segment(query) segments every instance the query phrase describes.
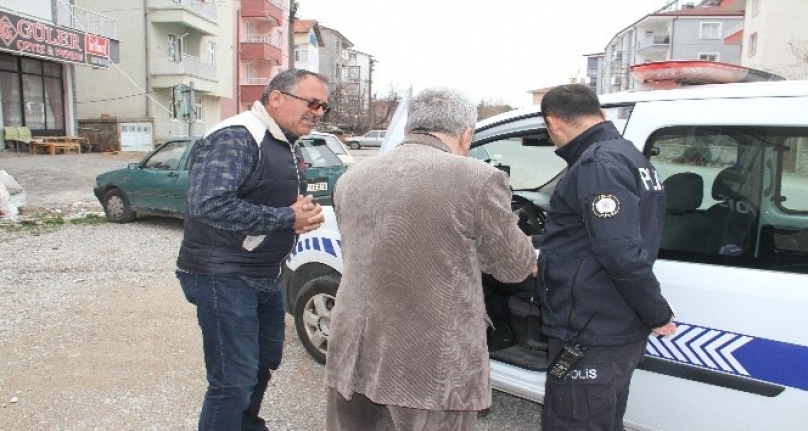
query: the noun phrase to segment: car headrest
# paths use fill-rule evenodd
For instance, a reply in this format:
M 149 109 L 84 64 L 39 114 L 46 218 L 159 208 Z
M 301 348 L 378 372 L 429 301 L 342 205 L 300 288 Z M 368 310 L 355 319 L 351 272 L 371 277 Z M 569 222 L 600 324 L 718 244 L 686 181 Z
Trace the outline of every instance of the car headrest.
M 712 198 L 718 201 L 723 201 L 732 198 L 737 198 L 740 194 L 740 189 L 743 182 L 743 177 L 736 172 L 734 168 L 730 167 L 721 171 L 716 177 L 713 183 L 711 192 Z
M 688 172 L 673 174 L 663 182 L 667 194 L 668 204 L 667 212 L 677 214 L 693 211 L 700 207 L 703 199 L 703 189 L 704 183 L 702 177 L 696 173 Z

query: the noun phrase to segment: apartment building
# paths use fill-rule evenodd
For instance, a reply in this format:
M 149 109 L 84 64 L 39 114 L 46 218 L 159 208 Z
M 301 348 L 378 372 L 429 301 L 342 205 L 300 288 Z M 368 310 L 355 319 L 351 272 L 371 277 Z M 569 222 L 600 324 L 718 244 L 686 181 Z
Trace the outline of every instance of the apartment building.
M 51 136 L 78 135 L 76 101 L 80 92 L 72 82 L 78 73 L 86 73 L 91 76 L 96 76 L 104 72 L 117 57 L 118 47 L 116 21 L 93 10 L 80 8 L 67 1 L 55 0 L 3 0 L 0 4 L 0 130 L 7 126 L 26 126 L 34 135 Z M 0 152 L 7 147 L 0 132 Z
M 294 62 L 295 68 L 308 70 L 314 72 L 319 73 L 320 69 L 320 49 L 325 45 L 317 21 L 313 20 L 296 20 L 293 25 L 295 54 Z
M 808 15 L 808 3 L 804 0 L 736 0 L 732 2 L 721 2 L 724 7 L 739 7 L 745 9 L 745 17 L 742 28 L 738 30 L 734 36 L 743 45 L 741 65 L 774 73 L 789 79 L 808 79 L 808 27 L 805 20 Z
M 78 114 L 88 129 L 104 130 L 107 135 L 117 130 L 121 150 L 149 150 L 155 143 L 174 137 L 202 134 L 219 121 L 246 109 L 259 98 L 268 80 L 288 64 L 288 0 L 246 0 L 222 1 L 198 0 L 74 0 L 80 6 L 98 10 L 117 19 L 122 40 L 126 41 L 121 49 L 119 66 L 99 74 L 77 73 L 76 84 L 80 94 L 77 105 Z
M 266 85 L 271 78 L 294 62 L 290 57 L 289 36 L 289 0 L 240 0 L 240 10 L 236 12 L 239 25 L 239 53 L 237 57 L 238 89 L 236 110 L 228 110 L 223 117 L 227 117 L 248 108 L 254 101 L 259 100 Z
M 598 80 L 596 87 L 598 93 L 610 93 L 637 88 L 641 84 L 630 75 L 629 66 L 646 62 L 670 60 L 706 60 L 737 64 L 741 64 L 741 45 L 726 39 L 737 32 L 743 25 L 744 16 L 743 11 L 715 6 L 696 6 L 691 3 L 686 3 L 678 10 L 663 10 L 647 15 L 619 32 L 609 41 L 602 56 L 598 54 L 588 56 L 588 66 L 598 62 Z

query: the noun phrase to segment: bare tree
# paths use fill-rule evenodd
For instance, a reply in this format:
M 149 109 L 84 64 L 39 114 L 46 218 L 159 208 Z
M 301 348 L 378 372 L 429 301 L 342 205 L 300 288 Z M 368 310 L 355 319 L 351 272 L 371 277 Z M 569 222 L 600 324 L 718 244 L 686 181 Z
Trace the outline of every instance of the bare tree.
M 499 114 L 513 110 L 514 108 L 511 106 L 498 99 L 490 101 L 483 98 L 479 103 L 477 107 L 478 116 L 478 120 L 482 120 Z

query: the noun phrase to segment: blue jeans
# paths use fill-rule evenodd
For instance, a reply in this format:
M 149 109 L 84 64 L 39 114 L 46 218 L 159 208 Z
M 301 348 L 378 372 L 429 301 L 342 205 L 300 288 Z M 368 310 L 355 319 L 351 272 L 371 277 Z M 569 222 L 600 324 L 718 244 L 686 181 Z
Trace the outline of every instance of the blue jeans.
M 275 284 L 276 289 L 270 293 L 258 291 L 238 276 L 222 274 L 197 274 L 176 272 L 187 300 L 196 305 L 198 321 L 202 334 L 208 385 L 198 425 L 199 431 L 267 431 L 264 421 L 258 415 L 262 400 L 273 370 L 277 369 L 280 364 L 285 333 L 285 311 L 279 279 Z

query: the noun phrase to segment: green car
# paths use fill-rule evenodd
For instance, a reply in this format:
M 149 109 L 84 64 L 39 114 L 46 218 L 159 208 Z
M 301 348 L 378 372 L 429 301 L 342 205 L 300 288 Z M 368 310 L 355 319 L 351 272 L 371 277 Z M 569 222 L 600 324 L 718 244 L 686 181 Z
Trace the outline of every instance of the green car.
M 101 203 L 109 222 L 126 223 L 134 221 L 138 213 L 183 218 L 186 208 L 186 201 L 190 155 L 199 142 L 199 138 L 184 138 L 167 141 L 136 163 L 130 163 L 127 167 L 104 173 L 97 177 L 94 193 Z M 308 190 L 319 203 L 329 206 L 331 202 L 331 193 L 338 178 L 345 172 L 346 168 L 340 160 L 326 145 L 325 140 L 314 138 L 306 138 L 299 141 L 304 160 L 307 166 Z

